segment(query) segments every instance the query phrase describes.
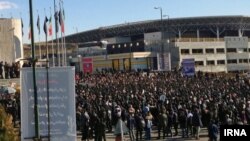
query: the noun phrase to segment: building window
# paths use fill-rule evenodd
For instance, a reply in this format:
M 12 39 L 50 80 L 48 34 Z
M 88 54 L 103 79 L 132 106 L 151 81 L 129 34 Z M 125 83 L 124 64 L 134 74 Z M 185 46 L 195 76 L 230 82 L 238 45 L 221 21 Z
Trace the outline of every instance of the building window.
M 192 49 L 192 53 L 195 54 L 203 54 L 203 49 Z
M 239 63 L 248 63 L 248 59 L 239 59 Z
M 225 60 L 217 60 L 217 65 L 224 65 L 225 64 Z
M 189 49 L 181 49 L 181 54 L 189 54 Z
M 218 53 L 225 53 L 224 48 L 217 48 L 216 51 Z
M 248 50 L 249 49 L 245 48 L 244 47 L 243 52 L 248 52 Z
M 207 65 L 215 65 L 215 61 L 213 60 L 209 60 L 208 62 L 207 60 Z
M 227 51 L 227 53 L 236 53 L 236 51 L 237 53 L 236 48 L 228 48 Z
M 226 63 L 231 64 L 237 64 L 237 59 L 231 59 L 226 61 L 228 62 Z
M 195 61 L 195 65 L 198 66 L 204 66 L 204 62 L 202 61 Z
M 214 49 L 205 49 L 205 50 L 207 54 L 211 54 L 214 53 Z

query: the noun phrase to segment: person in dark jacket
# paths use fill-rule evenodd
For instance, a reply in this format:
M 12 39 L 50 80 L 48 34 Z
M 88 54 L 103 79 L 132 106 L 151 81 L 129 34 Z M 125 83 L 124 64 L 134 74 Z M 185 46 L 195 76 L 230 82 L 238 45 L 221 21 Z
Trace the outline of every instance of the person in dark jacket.
M 184 138 L 187 132 L 186 127 L 187 129 L 187 116 L 184 110 L 180 110 L 179 118 L 179 122 L 182 133 L 182 138 Z
M 1 60 L 0 65 L 0 79 L 3 79 L 3 72 L 4 74 L 3 69 L 3 62 Z
M 218 126 L 216 125 L 214 120 L 211 120 L 211 121 L 208 127 L 208 134 L 210 141 L 217 141 L 218 135 Z
M 165 139 L 167 126 L 168 118 L 167 113 L 166 115 L 166 110 L 164 109 L 162 109 L 162 113 L 161 111 L 159 115 L 158 116 L 158 120 L 159 118 L 158 123 L 158 139 L 162 138 L 161 137 L 161 130 L 163 130 L 163 139 Z
M 201 115 L 198 109 L 199 108 L 196 108 L 193 115 L 193 122 L 192 120 L 193 124 L 193 125 L 195 129 L 195 135 L 196 139 L 200 139 L 199 138 L 200 127 L 202 126 L 201 117 Z
M 179 135 L 178 134 L 178 124 L 179 126 L 178 120 L 178 116 L 177 112 L 174 111 L 173 116 L 173 124 L 175 131 L 174 137 L 175 136 Z
M 138 112 L 136 112 L 135 115 L 135 121 L 136 135 L 136 141 L 141 140 L 142 140 L 142 133 L 145 126 L 145 121 L 143 117 L 141 116 L 143 115 Z
M 82 126 L 81 124 L 82 137 L 82 141 L 88 140 L 89 136 L 89 123 L 90 117 L 87 111 L 83 108 L 80 119 L 81 119 L 81 122 Z
M 173 119 L 173 113 L 171 110 L 168 116 L 168 121 L 166 133 L 168 137 L 169 132 L 171 137 L 173 136 L 172 133 Z

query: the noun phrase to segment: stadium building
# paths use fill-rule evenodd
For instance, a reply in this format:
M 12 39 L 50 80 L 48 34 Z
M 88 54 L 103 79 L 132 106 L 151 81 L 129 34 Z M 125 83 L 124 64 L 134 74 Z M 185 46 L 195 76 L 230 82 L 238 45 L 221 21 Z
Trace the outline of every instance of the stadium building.
M 175 18 L 159 20 L 152 20 L 139 22 L 127 23 L 118 25 L 103 27 L 67 36 L 65 41 L 68 43 L 77 43 L 78 49 L 70 60 L 71 65 L 77 65 L 77 62 L 80 62 L 78 66 L 80 70 L 84 69 L 84 58 L 91 58 L 87 61 L 93 62 L 90 65 L 94 71 L 106 68 L 110 68 L 118 70 L 142 69 L 161 70 L 168 70 L 175 67 L 180 67 L 181 63 L 183 59 L 195 59 L 195 71 L 212 72 L 224 72 L 247 71 L 250 67 L 249 52 L 250 22 L 250 17 L 244 16 L 216 16 L 214 17 L 202 17 L 180 18 Z M 105 41 L 106 45 L 102 45 L 103 41 Z M 74 58 L 77 54 L 78 58 Z
M 250 17 L 246 16 L 212 16 L 210 17 L 168 18 L 169 19 L 143 21 L 103 27 L 66 36 L 65 38 L 67 46 L 67 60 L 70 65 L 75 65 L 77 71 L 91 72 L 104 69 L 127 70 L 149 69 L 152 70 L 169 70 L 177 67 L 181 67 L 182 61 L 186 59 L 193 59 L 195 64 L 195 71 L 212 72 L 244 72 L 250 70 L 250 59 L 249 55 L 250 51 L 249 47 L 250 27 Z

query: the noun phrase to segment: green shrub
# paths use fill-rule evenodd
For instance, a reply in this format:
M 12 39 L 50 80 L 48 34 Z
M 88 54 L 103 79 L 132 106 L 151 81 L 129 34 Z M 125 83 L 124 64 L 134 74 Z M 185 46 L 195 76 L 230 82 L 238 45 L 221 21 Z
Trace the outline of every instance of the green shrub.
M 18 134 L 15 129 L 12 122 L 13 117 L 9 114 L 7 114 L 3 106 L 1 104 L 0 107 L 0 141 L 18 141 L 20 140 L 18 136 Z

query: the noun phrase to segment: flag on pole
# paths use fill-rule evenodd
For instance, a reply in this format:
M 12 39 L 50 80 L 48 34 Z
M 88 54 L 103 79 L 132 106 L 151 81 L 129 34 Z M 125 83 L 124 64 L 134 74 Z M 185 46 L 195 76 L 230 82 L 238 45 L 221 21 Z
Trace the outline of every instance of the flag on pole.
M 54 15 L 56 25 L 55 29 L 56 27 L 56 32 L 57 34 L 59 30 L 58 23 L 58 11 L 56 11 Z
M 29 31 L 28 38 L 30 41 L 31 37 L 31 24 L 29 24 Z
M 22 18 L 21 17 L 21 21 L 22 33 L 22 37 L 24 35 L 23 28 L 24 27 Z
M 44 25 L 44 27 L 43 25 L 45 35 L 47 36 L 47 24 L 48 20 L 47 16 L 45 16 Z
M 63 11 L 60 10 L 59 13 L 59 21 L 61 28 L 61 32 L 64 33 L 64 24 Z
M 52 36 L 53 31 L 52 28 L 52 15 L 49 20 L 49 27 L 48 32 L 49 30 L 49 36 Z
M 40 34 L 40 19 L 39 14 L 37 20 L 37 26 L 39 36 Z

